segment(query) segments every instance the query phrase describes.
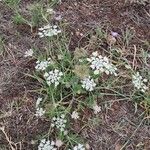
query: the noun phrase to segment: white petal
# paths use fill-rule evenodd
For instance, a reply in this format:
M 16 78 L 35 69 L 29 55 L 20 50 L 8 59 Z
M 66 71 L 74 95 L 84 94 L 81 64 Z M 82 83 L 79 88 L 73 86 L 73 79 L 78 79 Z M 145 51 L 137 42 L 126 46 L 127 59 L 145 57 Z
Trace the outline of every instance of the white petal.
M 99 56 L 98 55 L 98 52 L 96 51 L 91 54 L 95 57 Z
M 99 73 L 99 70 L 95 70 L 94 73 L 96 75 L 100 74 Z
M 87 58 L 87 61 L 91 62 L 93 61 L 89 58 Z

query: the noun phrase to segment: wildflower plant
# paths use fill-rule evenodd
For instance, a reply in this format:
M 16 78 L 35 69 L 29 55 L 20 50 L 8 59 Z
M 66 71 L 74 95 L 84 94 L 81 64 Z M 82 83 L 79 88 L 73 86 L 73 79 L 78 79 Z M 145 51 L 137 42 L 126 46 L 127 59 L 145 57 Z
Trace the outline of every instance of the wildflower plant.
M 126 98 L 120 91 L 122 91 L 117 87 L 113 86 L 114 82 L 116 82 L 120 76 L 118 67 L 113 63 L 112 57 L 102 55 L 95 50 L 91 55 L 87 53 L 86 48 L 76 48 L 73 53 L 69 51 L 68 47 L 68 43 L 69 39 L 65 37 L 61 38 L 63 36 L 63 32 L 59 37 L 59 33 L 62 31 L 56 26 L 53 27 L 49 25 L 39 29 L 39 37 L 47 37 L 41 40 L 46 40 L 50 46 L 46 51 L 46 58 L 42 60 L 37 59 L 35 70 L 41 84 L 41 88 L 40 92 L 45 98 L 43 106 L 48 109 L 42 110 L 42 107 L 37 107 L 37 114 L 40 116 L 46 112 L 46 117 L 51 118 L 51 132 L 55 131 L 55 135 L 60 139 L 64 139 L 68 142 L 67 148 L 73 147 L 71 150 L 85 150 L 85 148 L 77 139 L 73 137 L 73 140 L 70 140 L 72 137 L 69 129 L 71 124 L 68 117 L 69 115 L 71 120 L 79 121 L 82 116 L 81 112 L 88 107 L 95 115 L 101 112 L 102 106 L 97 104 L 97 97 L 103 97 L 103 95 L 109 95 L 108 90 L 112 91 L 112 95 L 119 96 Z M 137 90 L 146 91 L 148 87 L 146 85 L 147 81 L 140 76 L 139 74 L 135 74 L 130 79 Z M 127 69 L 127 71 L 131 71 L 133 69 Z M 104 76 L 105 80 L 106 82 L 102 81 Z M 57 38 L 53 37 L 53 36 L 57 35 Z M 47 143 L 50 145 L 51 141 Z M 120 62 L 123 64 L 125 62 Z M 51 37 L 50 40 L 48 37 Z M 112 78 L 108 77 L 112 76 Z M 76 146 L 72 146 L 76 144 Z
M 42 49 L 39 53 L 42 56 L 37 56 L 31 48 L 24 53 L 24 58 L 34 58 L 35 62 L 35 71 L 33 77 L 39 81 L 38 87 L 41 87 L 35 91 L 41 96 L 35 101 L 35 118 L 39 119 L 43 116 L 42 120 L 50 120 L 50 128 L 40 141 L 38 146 L 38 150 L 56 150 L 60 149 L 75 150 L 80 150 L 91 149 L 86 147 L 83 140 L 77 135 L 84 127 L 89 126 L 88 122 L 85 124 L 87 120 L 94 116 L 98 117 L 98 115 L 102 110 L 106 109 L 106 113 L 113 105 L 113 101 L 131 99 L 146 99 L 149 104 L 150 97 L 148 89 L 149 84 L 147 79 L 145 77 L 141 76 L 139 72 L 133 73 L 136 66 L 136 61 L 138 62 L 139 53 L 136 51 L 136 47 L 134 47 L 135 51 L 130 57 L 130 59 L 134 58 L 128 62 L 126 52 L 130 51 L 130 49 L 128 50 L 129 43 L 135 33 L 129 32 L 128 28 L 122 33 L 115 32 L 113 31 L 109 34 L 105 32 L 99 26 L 93 33 L 93 31 L 87 34 L 83 34 L 78 31 L 74 34 L 81 35 L 83 39 L 90 40 L 83 43 L 89 43 L 84 47 L 80 47 L 80 45 L 74 49 L 70 48 L 70 39 L 65 32 L 63 25 L 66 25 L 65 21 L 61 22 L 63 19 L 62 13 L 56 11 L 51 7 L 62 2 L 61 0 L 52 0 L 42 6 L 40 3 L 36 5 L 35 4 L 31 5 L 30 11 L 31 17 L 29 17 L 31 21 L 28 21 L 18 13 L 13 18 L 14 22 L 24 24 L 30 27 L 34 38 L 36 33 L 40 39 L 40 45 L 43 44 Z M 148 4 L 148 0 L 126 0 L 132 3 L 136 3 L 144 5 Z M 78 133 L 72 128 L 72 121 L 75 125 L 83 125 Z M 104 46 L 103 39 L 107 44 L 108 51 L 106 50 L 106 46 Z M 141 62 L 146 63 L 149 68 L 149 65 L 147 59 Z M 124 93 L 124 89 L 131 89 L 128 93 Z M 57 139 L 56 141 L 50 140 L 51 137 Z M 14 0 L 18 3 L 15 4 L 17 9 L 17 5 L 20 0 Z M 139 42 L 144 43 L 146 48 L 147 42 Z M 89 110 L 91 115 L 85 116 L 87 115 Z M 110 103 L 109 97 L 113 98 Z M 46 25 L 41 25 L 44 21 Z M 121 40 L 123 40 L 123 45 L 121 45 Z M 125 83 L 129 81 L 129 85 Z M 92 51 L 92 54 L 88 51 Z M 37 29 L 35 28 L 41 26 Z M 95 51 L 100 49 L 100 51 Z
M 43 82 L 42 85 L 43 93 L 47 97 L 44 105 L 50 104 L 52 111 L 46 113 L 51 119 L 52 117 L 51 124 L 52 129 L 56 129 L 57 135 L 61 133 L 65 136 L 68 131 L 68 128 L 70 124 L 66 114 L 71 114 L 71 118 L 75 120 L 79 120 L 80 109 L 84 108 L 84 103 L 79 103 L 75 100 L 76 101 L 71 102 L 74 98 L 80 96 L 84 94 L 92 95 L 97 89 L 96 89 L 99 85 L 98 81 L 100 77 L 100 73 L 95 75 L 96 68 L 99 72 L 101 67 L 97 67 L 95 62 L 95 68 L 91 68 L 91 64 L 93 60 L 89 62 L 88 55 L 83 48 L 78 49 L 72 54 L 68 51 L 67 47 L 63 43 L 64 47 L 58 48 L 53 49 L 50 54 L 47 58 L 53 58 L 53 62 L 51 59 L 46 59 L 42 61 L 37 60 L 36 70 L 40 79 L 41 77 Z M 102 57 L 102 67 L 108 75 L 115 74 L 116 69 L 114 65 L 110 63 L 108 59 Z M 86 149 L 80 144 L 72 149 Z M 77 111 L 71 112 L 74 104 L 78 107 Z M 100 105 L 92 112 L 98 113 L 100 110 Z M 95 55 L 96 61 L 99 56 L 98 53 Z M 79 54 L 82 53 L 82 55 Z M 91 106 L 88 107 L 91 108 Z M 60 112 L 61 109 L 61 114 Z
M 145 91 L 149 88 L 146 86 L 146 84 L 148 81 L 148 80 L 143 78 L 139 73 L 138 71 L 135 75 L 132 75 L 132 82 L 134 86 L 137 90 L 139 90 L 143 92 L 147 92 Z

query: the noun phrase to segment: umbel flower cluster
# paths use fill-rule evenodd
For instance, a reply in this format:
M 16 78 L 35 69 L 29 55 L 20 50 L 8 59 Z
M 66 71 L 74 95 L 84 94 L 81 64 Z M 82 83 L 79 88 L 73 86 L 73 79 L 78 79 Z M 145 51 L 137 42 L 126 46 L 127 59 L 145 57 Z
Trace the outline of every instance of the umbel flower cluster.
M 54 141 L 46 140 L 47 139 L 42 139 L 38 147 L 38 150 L 57 150 L 56 146 Z
M 82 83 L 82 87 L 86 89 L 88 91 L 93 91 L 95 86 L 96 86 L 96 84 L 93 79 L 90 78 L 92 77 L 89 77 L 84 79 L 80 82 Z
M 148 88 L 145 83 L 149 82 L 148 81 L 147 79 L 143 79 L 143 78 L 139 73 L 138 71 L 135 75 L 132 75 L 132 81 L 134 85 L 134 87 L 143 92 L 145 92 Z
M 45 114 L 45 110 L 43 110 L 43 108 L 39 106 L 42 100 L 42 98 L 38 98 L 36 102 L 36 112 L 35 116 L 40 117 L 44 115 Z
M 34 52 L 32 51 L 34 50 L 30 49 L 25 52 L 24 57 L 32 57 Z
M 44 75 L 45 78 L 48 85 L 54 84 L 56 88 L 59 84 L 59 81 L 61 77 L 62 75 L 63 77 L 63 73 L 60 71 L 56 69 L 53 70 L 49 72 L 46 72 Z
M 36 63 L 37 65 L 35 67 L 36 70 L 42 70 L 43 71 L 48 67 L 49 63 L 48 61 L 39 61 L 39 59 Z
M 90 63 L 90 67 L 94 70 L 94 74 L 97 74 L 105 72 L 107 75 L 111 74 L 115 74 L 113 75 L 117 76 L 117 72 L 116 74 L 117 68 L 111 63 L 110 63 L 108 58 L 107 57 L 103 57 L 100 55 L 99 55 L 97 51 L 95 52 L 93 52 L 91 57 L 86 59 L 88 60 L 87 61 L 91 62 Z
M 38 34 L 41 38 L 44 37 L 51 37 L 60 33 L 61 33 L 61 30 L 58 29 L 58 26 L 54 25 L 55 26 L 47 25 L 42 28 L 39 28 L 39 30 Z
M 66 127 L 67 119 L 66 121 L 65 116 L 63 113 L 62 115 L 57 117 L 53 117 L 52 120 L 51 127 L 55 127 L 61 131 L 62 132 L 64 132 Z
M 42 61 L 38 60 L 36 63 L 35 69 L 38 71 L 41 71 L 39 70 L 43 71 L 51 64 L 54 62 L 50 59 L 52 58 L 48 58 L 48 60 L 44 60 Z
M 93 106 L 94 114 L 98 114 L 101 110 L 101 107 L 96 104 Z
M 78 120 L 79 116 L 78 112 L 74 111 L 73 111 L 71 115 L 71 118 L 76 120 L 77 118 Z

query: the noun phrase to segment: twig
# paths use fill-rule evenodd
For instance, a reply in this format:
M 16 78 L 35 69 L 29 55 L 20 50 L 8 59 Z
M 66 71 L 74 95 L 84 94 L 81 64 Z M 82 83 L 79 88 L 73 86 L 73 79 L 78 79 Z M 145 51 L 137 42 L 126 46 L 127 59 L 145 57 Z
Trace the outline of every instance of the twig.
M 132 64 L 133 68 L 135 67 L 136 56 L 137 50 L 136 46 L 134 44 L 134 56 Z
M 4 134 L 6 139 L 10 146 L 11 150 L 17 150 L 17 148 L 12 147 L 15 146 L 16 147 L 14 143 L 12 142 L 8 136 L 5 131 L 5 127 L 3 126 L 1 127 L 0 128 L 0 129 L 3 133 Z

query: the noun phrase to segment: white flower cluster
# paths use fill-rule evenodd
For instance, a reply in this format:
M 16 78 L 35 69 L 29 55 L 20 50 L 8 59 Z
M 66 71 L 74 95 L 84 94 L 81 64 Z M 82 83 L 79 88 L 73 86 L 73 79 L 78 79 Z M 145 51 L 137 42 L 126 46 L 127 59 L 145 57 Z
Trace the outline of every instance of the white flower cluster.
M 61 131 L 61 132 L 65 132 L 65 129 L 67 121 L 65 118 L 65 116 L 63 113 L 61 116 L 55 117 L 52 118 L 52 122 L 51 126 L 54 127 L 55 127 Z
M 25 52 L 24 57 L 32 57 L 34 52 L 32 51 L 34 50 L 30 49 Z
M 43 98 L 39 97 L 36 102 L 36 108 L 39 107 L 40 103 L 41 103 L 42 99 Z
M 94 113 L 97 114 L 101 111 L 101 107 L 96 104 L 93 106 Z
M 132 75 L 132 82 L 137 89 L 143 92 L 144 92 L 149 88 L 144 84 L 148 82 L 148 80 L 147 79 L 143 79 L 143 78 L 139 73 L 138 71 L 135 75 Z
M 48 58 L 48 60 L 39 61 L 39 59 L 36 63 L 35 69 L 39 71 L 41 70 L 44 71 L 49 65 L 53 63 L 51 59 L 52 58 Z
M 74 148 L 73 146 L 73 150 L 85 150 L 85 147 L 81 144 L 76 145 Z
M 56 146 L 54 141 L 51 141 L 47 140 L 46 142 L 46 139 L 42 139 L 38 147 L 38 150 L 57 150 Z
M 110 63 L 108 58 L 107 57 L 103 57 L 100 55 L 99 55 L 97 51 L 95 52 L 93 52 L 91 58 L 87 58 L 87 62 L 88 61 L 91 63 L 90 67 L 94 70 L 94 74 L 99 74 L 101 72 L 103 73 L 104 71 L 107 75 L 111 74 L 115 74 L 113 75 L 117 76 L 116 70 L 118 69 L 111 63 Z
M 71 115 L 71 118 L 77 120 L 75 119 L 79 119 L 79 115 L 78 112 L 74 111 L 73 111 Z
M 61 30 L 58 29 L 58 26 L 54 25 L 55 26 L 47 25 L 42 28 L 39 28 L 39 30 L 38 34 L 41 38 L 44 37 L 51 37 L 60 33 L 61 33 Z
M 40 117 L 44 115 L 45 114 L 45 110 L 42 110 L 44 109 L 39 107 L 37 108 L 36 109 L 36 114 L 34 114 L 38 117 Z
M 39 59 L 36 63 L 37 65 L 35 67 L 36 70 L 42 70 L 42 71 L 46 69 L 48 67 L 49 63 L 48 61 L 39 61 Z
M 56 88 L 58 84 L 59 86 L 59 81 L 61 77 L 62 75 L 63 77 L 63 73 L 60 71 L 56 69 L 54 70 L 53 70 L 47 73 L 47 71 L 44 75 L 44 76 L 46 79 L 47 84 L 50 85 L 54 83 Z
M 95 86 L 96 86 L 96 84 L 93 79 L 92 79 L 89 77 L 86 78 L 82 80 L 81 81 L 83 89 L 84 88 L 88 91 L 93 91 Z
M 36 112 L 35 116 L 40 117 L 44 115 L 45 114 L 45 110 L 42 109 L 44 108 L 39 107 L 40 103 L 42 100 L 42 98 L 38 98 L 36 102 Z

